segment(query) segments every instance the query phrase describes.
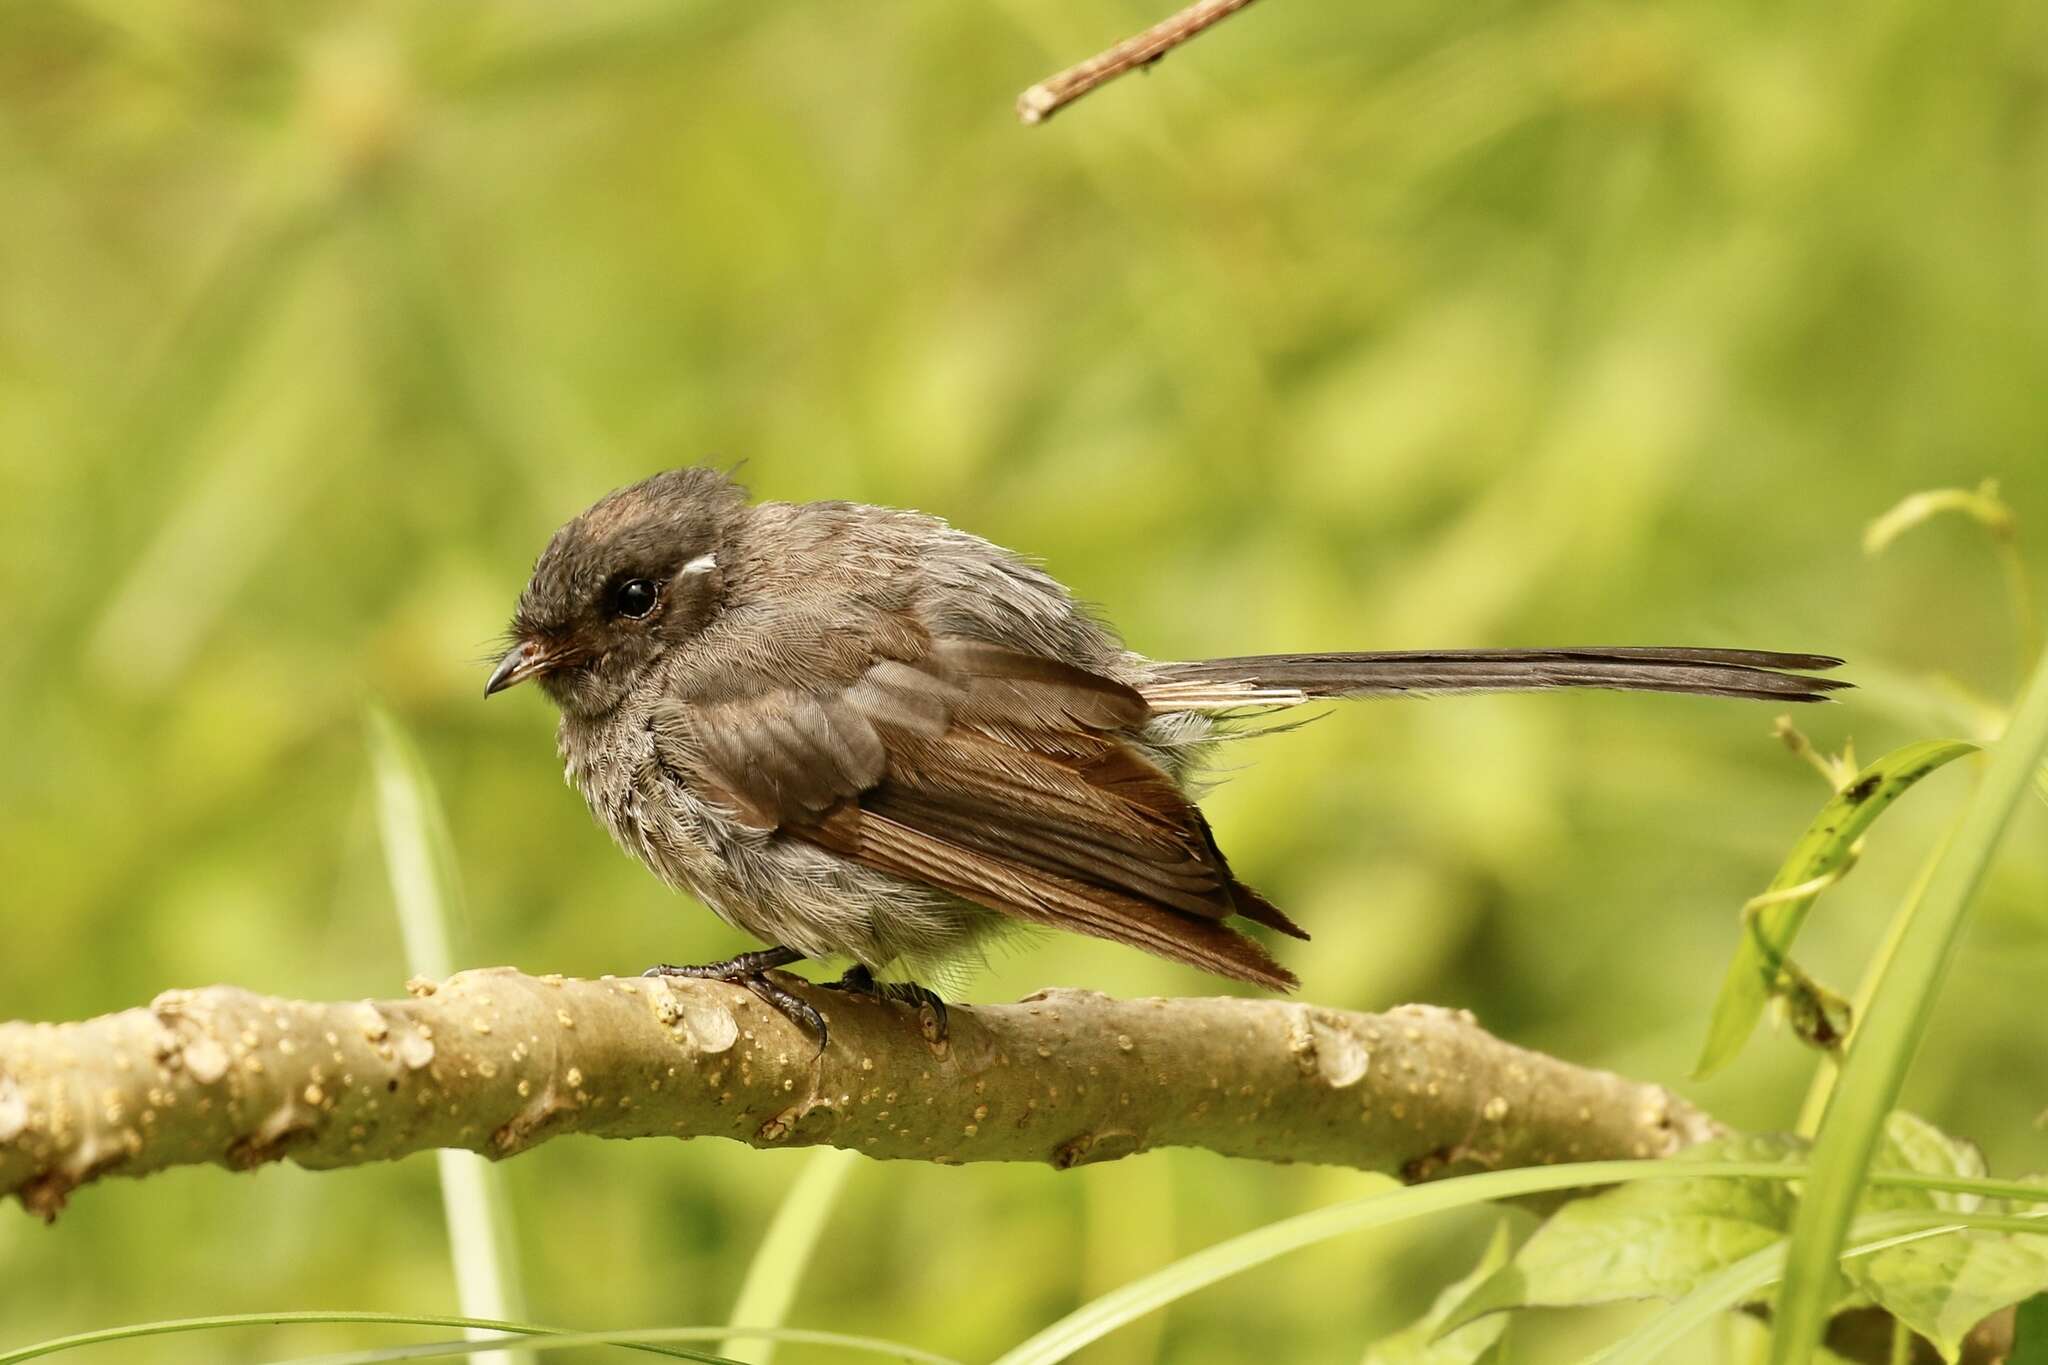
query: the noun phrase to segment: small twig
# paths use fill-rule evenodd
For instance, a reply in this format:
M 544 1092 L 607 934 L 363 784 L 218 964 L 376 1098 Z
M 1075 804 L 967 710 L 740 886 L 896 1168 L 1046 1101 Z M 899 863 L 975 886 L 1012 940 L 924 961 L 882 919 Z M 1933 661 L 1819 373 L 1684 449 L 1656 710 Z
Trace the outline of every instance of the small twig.
M 1248 5 L 1252 0 L 1199 0 L 1186 8 L 1142 32 L 1089 59 L 1031 86 L 1020 95 L 1017 106 L 1021 122 L 1035 125 L 1100 86 L 1136 68 L 1154 63 L 1169 51 Z
M 1846 742 L 1840 756 L 1830 756 L 1816 748 L 1796 726 L 1789 715 L 1779 715 L 1774 723 L 1774 733 L 1789 750 L 1812 765 L 1837 793 L 1846 790 L 1859 771 L 1854 755 L 1853 740 Z

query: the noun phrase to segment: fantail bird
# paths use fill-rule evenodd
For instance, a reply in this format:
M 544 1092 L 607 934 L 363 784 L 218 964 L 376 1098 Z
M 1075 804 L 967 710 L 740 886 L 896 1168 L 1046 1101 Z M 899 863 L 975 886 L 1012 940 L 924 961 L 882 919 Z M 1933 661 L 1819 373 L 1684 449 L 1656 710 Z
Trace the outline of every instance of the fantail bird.
M 1845 683 L 1780 670 L 1829 670 L 1842 661 L 1825 655 L 1700 648 L 1589 648 L 1290 654 L 1160 663 L 1128 650 L 1053 577 L 1013 553 L 921 513 L 842 502 L 749 504 L 744 490 L 718 471 L 686 467 L 611 493 L 556 532 L 534 567 L 486 696 L 533 678 L 561 708 L 559 743 L 569 779 L 619 843 L 662 877 L 772 947 L 706 966 L 652 970 L 742 983 L 826 1039 L 819 1013 L 765 974 L 802 958 L 851 957 L 844 985 L 937 1001 L 920 986 L 876 987 L 873 974 L 892 967 L 929 973 L 1020 921 L 1095 935 L 1269 988 L 1293 988 L 1298 979 L 1230 921 L 1240 917 L 1300 939 L 1309 935 L 1234 874 L 1187 789 L 1212 743 L 1243 717 L 1320 698 L 1581 687 L 1812 702 Z

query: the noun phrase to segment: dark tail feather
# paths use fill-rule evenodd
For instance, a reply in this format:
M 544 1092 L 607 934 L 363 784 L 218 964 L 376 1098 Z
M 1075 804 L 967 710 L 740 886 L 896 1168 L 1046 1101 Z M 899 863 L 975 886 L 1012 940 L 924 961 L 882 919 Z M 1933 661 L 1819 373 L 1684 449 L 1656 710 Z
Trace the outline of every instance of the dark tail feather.
M 1817 702 L 1849 684 L 1841 680 L 1801 676 L 1801 672 L 1837 668 L 1843 660 L 1824 655 L 1704 648 L 1567 648 L 1531 650 L 1479 650 L 1267 655 L 1155 665 L 1141 691 L 1156 710 L 1209 709 L 1294 704 L 1317 698 L 1486 691 L 1531 691 L 1558 688 L 1590 688 L 1734 697 L 1788 703 Z
M 1233 878 L 1230 887 L 1237 914 L 1297 939 L 1308 940 L 1310 935 L 1257 891 Z

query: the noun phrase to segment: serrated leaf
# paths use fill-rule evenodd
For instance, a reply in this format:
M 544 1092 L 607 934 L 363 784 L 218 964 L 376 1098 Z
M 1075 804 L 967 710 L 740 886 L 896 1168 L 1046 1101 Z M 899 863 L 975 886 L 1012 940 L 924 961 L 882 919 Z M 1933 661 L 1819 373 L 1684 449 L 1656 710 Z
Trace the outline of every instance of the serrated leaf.
M 1829 800 L 1793 847 L 1767 891 L 1784 891 L 1818 882 L 1845 869 L 1855 843 L 1881 813 L 1923 777 L 1979 747 L 1966 741 L 1942 740 L 1917 743 L 1891 752 L 1864 768 L 1846 787 Z M 1755 910 L 1753 923 L 1745 923 L 1711 1019 L 1702 1053 L 1694 1071 L 1695 1078 L 1708 1076 L 1730 1061 L 1751 1035 L 1778 982 L 1780 967 L 1820 890 L 1816 889 Z
M 1623 1185 L 1565 1205 L 1550 1216 L 1508 1264 L 1478 1287 L 1446 1318 L 1447 1327 L 1459 1327 L 1486 1314 L 1517 1307 L 1566 1307 L 1687 1294 L 1711 1274 L 1783 1239 L 1797 1203 L 1788 1182 L 1704 1177 Z M 1805 1158 L 1806 1142 L 1791 1135 L 1738 1135 L 1694 1147 L 1670 1160 L 1794 1162 Z
M 1989 1172 L 1981 1150 L 1971 1141 L 1950 1136 L 1927 1121 L 1905 1111 L 1894 1111 L 1887 1119 L 1883 1138 L 1873 1158 L 1872 1169 L 1916 1171 L 1927 1174 L 1975 1179 L 1985 1178 Z M 1955 1212 L 1976 1211 L 1985 1202 L 1977 1194 L 1895 1186 L 1867 1188 L 1859 1211 L 1872 1212 L 1900 1209 L 1930 1209 Z
M 1956 1360 L 1962 1338 L 1987 1316 L 2036 1293 L 2048 1291 L 2048 1239 L 2007 1232 L 1975 1231 L 1896 1247 L 1846 1263 L 1845 1272 L 1855 1290 L 1934 1343 L 1948 1361 Z M 1907 1169 L 1929 1174 L 1976 1179 L 1988 1174 L 1983 1154 L 1973 1142 L 1953 1137 L 1913 1114 L 1896 1110 L 1887 1120 L 1884 1138 L 1872 1161 L 1874 1169 Z M 2005 1204 L 1966 1192 L 1872 1186 L 1865 1191 L 1862 1211 L 1916 1210 L 1967 1213 Z
M 1769 1285 L 1782 1276 L 1790 1248 L 1781 1243 L 1745 1258 L 1710 1277 L 1665 1312 L 1649 1316 L 1636 1329 L 1591 1359 L 1594 1365 L 1654 1365 L 1670 1357 L 1673 1347 L 1712 1319 L 1746 1303 L 1757 1302 Z M 1915 1241 L 1955 1236 L 1967 1227 L 1998 1232 L 2031 1232 L 2040 1222 L 2001 1214 L 1950 1214 L 1925 1209 L 1866 1215 L 1854 1220 L 1842 1254 L 1851 1260 Z M 1817 1349 L 1802 1358 L 1802 1365 L 1834 1359 Z M 1830 1313 L 1841 1311 L 1842 1303 L 1837 1300 Z
M 1970 1231 L 1946 1237 L 1906 1244 L 1845 1263 L 1844 1269 L 1856 1288 L 1915 1332 L 1933 1342 L 1946 1361 L 1958 1360 L 1963 1339 L 1984 1319 L 2009 1306 L 2048 1291 L 2048 1236 L 2006 1232 Z M 2048 1234 L 2048 1220 L 2044 1220 L 2042 1234 Z
M 1371 1345 L 1364 1354 L 1362 1365 L 1477 1365 L 1493 1351 L 1509 1323 L 1505 1315 L 1493 1315 L 1438 1335 L 1450 1315 L 1470 1293 L 1497 1273 L 1507 1263 L 1511 1242 L 1507 1222 L 1499 1224 L 1474 1270 L 1442 1291 L 1425 1314 L 1409 1326 Z

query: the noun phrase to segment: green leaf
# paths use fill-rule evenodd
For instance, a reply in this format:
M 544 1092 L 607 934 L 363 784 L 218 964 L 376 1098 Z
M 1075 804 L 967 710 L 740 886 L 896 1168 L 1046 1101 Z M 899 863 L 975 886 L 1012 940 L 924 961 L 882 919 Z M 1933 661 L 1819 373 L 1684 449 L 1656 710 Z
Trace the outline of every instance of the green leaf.
M 1758 1298 L 1764 1289 L 1782 1276 L 1789 1248 L 1782 1242 L 1747 1256 L 1704 1280 L 1699 1287 L 1595 1358 L 1597 1365 L 1649 1365 L 1669 1358 L 1673 1347 L 1716 1316 Z M 1925 1240 L 1949 1238 L 1970 1227 L 1990 1231 L 2048 1231 L 2048 1225 L 2033 1220 L 1983 1214 L 1948 1214 L 1923 1210 L 1880 1213 L 1858 1219 L 1841 1254 L 1845 1260 L 1879 1254 L 1894 1247 Z M 1814 1358 L 1820 1360 L 1829 1354 L 1815 1347 Z
M 1628 1299 L 1685 1298 L 1784 1240 L 1796 1210 L 1795 1189 L 1786 1181 L 1704 1178 L 1628 1184 L 1574 1201 L 1555 1212 L 1524 1245 L 1513 1261 L 1468 1294 L 1442 1322 L 1452 1329 L 1505 1309 L 1594 1305 Z M 2012 1294 L 1984 1311 L 1991 1312 L 2027 1292 L 2026 1251 L 2007 1251 L 2009 1232 L 1917 1242 L 1857 1263 L 1852 1285 L 1860 1301 L 1914 1300 L 1909 1323 L 1935 1340 L 1988 1295 Z M 1974 1212 L 1987 1202 L 1977 1190 L 1939 1188 L 1940 1183 L 1966 1185 L 1986 1179 L 1979 1149 L 1910 1114 L 1896 1113 L 1890 1119 L 1878 1166 L 1887 1172 L 1913 1172 L 1930 1178 L 1927 1184 L 1874 1183 L 1859 1213 L 1906 1212 L 1940 1215 Z M 1808 1143 L 1791 1135 L 1735 1136 L 1700 1146 L 1672 1160 L 1795 1163 L 1805 1160 Z M 1976 1243 L 2001 1247 L 1972 1262 Z M 1955 1297 L 1936 1292 L 1944 1282 L 1962 1286 Z M 1984 1313 L 1959 1328 L 1966 1332 Z
M 1704 1177 L 1627 1184 L 1563 1205 L 1544 1222 L 1511 1262 L 1465 1298 L 1445 1321 L 1455 1327 L 1486 1314 L 1519 1307 L 1566 1307 L 1687 1294 L 1714 1272 L 1784 1238 L 1795 1202 L 1787 1182 Z M 1787 1135 L 1736 1136 L 1701 1145 L 1671 1160 L 1679 1167 L 1692 1160 L 1791 1164 L 1804 1158 L 1806 1143 Z
M 1856 1291 L 1935 1344 L 1946 1360 L 1956 1360 L 1962 1338 L 1987 1316 L 2048 1287 L 2048 1243 L 2038 1236 L 1980 1230 L 1937 1239 L 1910 1242 L 1847 1262 L 1846 1275 Z M 1972 1143 L 1952 1137 L 1911 1113 L 1893 1113 L 1873 1165 L 1971 1181 L 1987 1174 L 1982 1152 Z M 1919 1211 L 1941 1213 L 2006 1212 L 2006 1204 L 1966 1191 L 1890 1186 L 1867 1189 L 1860 1211 Z
M 1973 1142 L 1949 1136 L 1929 1122 L 1905 1111 L 1894 1111 L 1886 1120 L 1884 1135 L 1872 1162 L 1875 1169 L 1914 1171 L 1936 1176 L 1975 1180 L 1989 1176 L 1982 1152 Z M 1894 1186 L 1867 1190 L 1858 1212 L 1872 1212 L 1895 1209 L 1926 1209 L 1955 1212 L 1972 1212 L 1984 1204 L 1981 1196 L 1971 1192 L 1919 1187 Z
M 2039 1237 L 1981 1230 L 1938 1239 L 1908 1243 L 1846 1263 L 1848 1281 L 1862 1295 L 1935 1344 L 1947 1360 L 1956 1360 L 1962 1338 L 1987 1316 L 2048 1287 L 2048 1245 Z M 1973 1143 L 1947 1135 L 1930 1123 L 1902 1111 L 1891 1114 L 1873 1166 L 1972 1180 L 1986 1176 L 1984 1156 Z M 2006 1212 L 2006 1204 L 1971 1192 L 1894 1186 L 1867 1189 L 1859 1209 L 1865 1212 L 1907 1210 L 1953 1213 Z
M 1812 1173 L 1795 1219 L 1784 1282 L 1774 1307 L 1772 1365 L 1802 1365 L 1820 1339 L 1836 1293 L 1839 1251 L 1861 1196 L 1870 1162 L 1927 1021 L 1976 894 L 2009 823 L 2048 748 L 2048 667 L 2037 666 L 2005 736 L 1992 748 L 1986 772 L 1915 916 L 1905 924 L 1865 1018 L 1859 1023 L 1812 1155 Z
M 1988 1316 L 2029 1297 L 2048 1291 L 2048 1240 L 2041 1235 L 1975 1230 L 1963 1234 L 1901 1245 L 1845 1263 L 1850 1282 L 1871 1300 L 1935 1345 L 1946 1361 L 1957 1361 L 1963 1338 Z
M 1917 743 L 1895 750 L 1867 766 L 1825 805 L 1792 849 L 1765 894 L 1809 886 L 1813 889 L 1745 912 L 1745 923 L 1711 1019 L 1703 1050 L 1693 1072 L 1697 1079 L 1725 1067 L 1745 1043 L 1778 985 L 1789 949 L 1826 880 L 1844 872 L 1851 861 L 1853 845 L 1885 809 L 1919 780 L 1955 759 L 1976 751 L 1977 746 L 1966 741 L 1943 740 Z
M 2014 1345 L 2006 1365 L 2048 1365 L 2048 1294 L 2035 1295 L 2018 1306 L 2015 1320 Z
M 1439 1335 L 1450 1315 L 1468 1294 L 1492 1277 L 1507 1262 L 1511 1241 L 1507 1222 L 1498 1223 L 1484 1253 L 1471 1272 L 1442 1291 L 1425 1314 L 1409 1326 L 1368 1347 L 1362 1365 L 1474 1365 L 1493 1352 L 1508 1324 L 1506 1315 L 1493 1315 Z

